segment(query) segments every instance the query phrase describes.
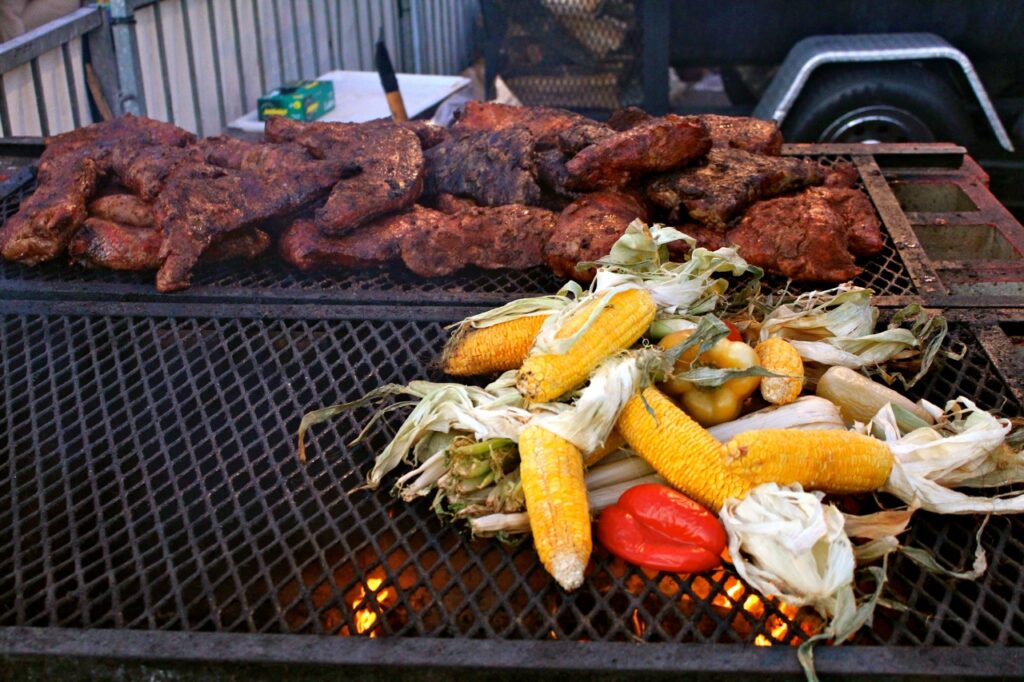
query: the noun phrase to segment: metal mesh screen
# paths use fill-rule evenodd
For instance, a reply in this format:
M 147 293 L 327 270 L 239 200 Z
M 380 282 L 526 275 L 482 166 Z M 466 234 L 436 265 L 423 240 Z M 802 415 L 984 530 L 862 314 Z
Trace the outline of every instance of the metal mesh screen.
M 0 466 L 0 624 L 74 627 L 618 641 L 795 642 L 807 636 L 800 626 L 814 620 L 772 603 L 751 607 L 752 594 L 728 570 L 701 576 L 648 575 L 597 550 L 584 588 L 567 596 L 545 575 L 529 543 L 513 546 L 469 538 L 436 520 L 427 500 L 407 506 L 384 491 L 358 490 L 373 453 L 386 442 L 397 418 L 373 428 L 365 445 L 345 446 L 369 414 L 357 409 L 312 432 L 309 464 L 303 467 L 295 460 L 294 433 L 303 410 L 354 398 L 372 387 L 432 375 L 428 367 L 445 336 L 441 324 L 406 320 L 212 319 L 46 315 L 8 312 L 0 318 L 0 379 L 5 403 L 0 411 L 0 438 L 6 454 Z M 860 643 L 962 645 L 1023 644 L 1021 609 L 1024 520 L 995 519 L 982 534 L 991 568 L 978 584 L 939 581 L 900 559 L 890 569 L 890 590 L 909 611 L 882 610 Z M 968 329 L 959 326 L 955 335 L 970 348 L 964 361 L 947 365 L 918 391 L 937 402 L 959 393 L 1009 414 L 1021 413 Z M 921 514 L 906 542 L 931 549 L 953 566 L 969 565 L 978 518 L 950 519 Z
M 643 96 L 640 67 L 641 37 L 636 3 L 628 0 L 574 0 L 551 2 L 540 0 L 497 0 L 483 5 L 487 40 L 492 43 L 495 59 L 488 67 L 501 77 L 523 104 L 563 107 L 577 109 L 611 110 L 641 103 Z

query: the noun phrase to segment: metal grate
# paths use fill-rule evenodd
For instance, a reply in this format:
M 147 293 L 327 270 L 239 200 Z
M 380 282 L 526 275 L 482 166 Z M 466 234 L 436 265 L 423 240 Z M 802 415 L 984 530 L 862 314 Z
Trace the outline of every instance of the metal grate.
M 755 615 L 741 609 L 751 593 L 728 582 L 730 572 L 699 576 L 647 575 L 597 550 L 585 587 L 567 596 L 545 575 L 529 543 L 509 548 L 494 541 L 473 541 L 435 519 L 428 501 L 406 506 L 382 491 L 358 490 L 373 453 L 385 443 L 396 418 L 372 430 L 367 446 L 344 446 L 369 414 L 362 408 L 314 430 L 307 467 L 295 461 L 294 433 L 303 410 L 355 397 L 378 384 L 423 378 L 445 335 L 440 323 L 410 320 L 218 319 L 37 314 L 0 308 L 0 375 L 5 403 L 0 411 L 0 438 L 7 455 L 0 462 L 0 481 L 7 491 L 0 502 L 0 625 L 13 625 L 249 632 L 287 632 L 475 638 L 750 643 L 792 622 L 775 603 Z M 941 582 L 898 560 L 892 568 L 892 590 L 910 611 L 882 611 L 860 643 L 963 645 L 1024 644 L 1021 610 L 1024 519 L 994 519 L 984 533 L 991 569 L 979 584 Z M 1011 415 L 1020 413 L 967 327 L 955 331 L 970 350 L 963 362 L 947 364 L 921 391 L 937 402 L 960 392 Z M 954 566 L 969 563 L 977 519 L 941 519 L 923 514 L 913 525 L 910 543 L 931 548 Z
M 426 279 L 413 275 L 399 265 L 385 269 L 303 273 L 285 264 L 272 252 L 251 263 L 228 262 L 209 264 L 196 269 L 193 287 L 182 295 L 199 298 L 278 299 L 372 303 L 503 304 L 513 297 L 554 293 L 563 283 L 545 267 L 518 271 L 506 269 L 487 271 L 472 268 L 446 278 Z M 88 269 L 57 261 L 29 267 L 0 260 L 0 291 L 25 291 L 48 297 L 88 294 L 98 298 L 146 297 L 168 299 L 155 291 L 153 272 L 122 272 Z M 918 293 L 891 238 L 883 226 L 884 247 L 882 253 L 863 262 L 864 270 L 853 282 L 871 289 L 879 296 L 904 296 Z M 30 194 L 35 185 L 29 184 L 0 202 L 0 218 L 5 219 L 16 213 L 20 201 Z M 771 277 L 766 280 L 769 289 L 780 289 L 787 284 L 783 278 Z M 789 290 L 799 292 L 819 288 L 812 284 L 790 284 Z M 842 157 L 825 156 L 818 159 L 826 167 Z

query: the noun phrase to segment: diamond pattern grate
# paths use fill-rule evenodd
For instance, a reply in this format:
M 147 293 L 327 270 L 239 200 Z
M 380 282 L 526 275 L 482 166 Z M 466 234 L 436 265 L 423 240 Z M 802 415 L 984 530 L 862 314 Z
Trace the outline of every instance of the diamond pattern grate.
M 528 542 L 514 546 L 469 538 L 436 520 L 427 500 L 409 505 L 359 487 L 372 457 L 398 423 L 392 418 L 371 430 L 366 445 L 345 446 L 370 414 L 361 407 L 313 430 L 307 466 L 296 461 L 293 435 L 304 410 L 350 399 L 379 384 L 432 376 L 429 366 L 445 335 L 439 322 L 398 321 L 74 316 L 8 313 L 0 317 L 0 379 L 5 403 L 0 413 L 0 486 L 0 624 L 57 627 L 487 638 L 746 643 L 805 637 L 779 604 L 743 610 L 751 596 L 725 572 L 699 576 L 647 575 L 597 550 L 585 586 L 566 596 L 547 578 Z M 939 581 L 900 559 L 890 569 L 892 594 L 911 608 L 905 612 L 883 610 L 859 640 L 862 644 L 1017 645 L 1024 643 L 1021 609 L 1024 520 L 994 519 L 982 534 L 991 569 L 978 584 Z M 960 393 L 1009 415 L 1021 414 L 968 328 L 956 327 L 954 335 L 970 349 L 963 362 L 947 364 L 918 391 L 936 402 Z M 978 518 L 950 519 L 923 514 L 914 521 L 908 543 L 931 549 L 952 566 L 969 565 Z

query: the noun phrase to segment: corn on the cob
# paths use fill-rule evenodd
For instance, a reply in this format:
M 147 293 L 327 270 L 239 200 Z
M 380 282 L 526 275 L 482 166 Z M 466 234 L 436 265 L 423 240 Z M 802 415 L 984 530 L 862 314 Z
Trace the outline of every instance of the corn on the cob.
M 617 427 L 631 447 L 662 476 L 678 489 L 708 508 L 717 511 L 727 497 L 741 497 L 749 488 L 745 481 L 723 466 L 722 445 L 656 388 L 650 387 L 628 401 L 618 419 Z
M 886 483 L 893 465 L 893 455 L 885 442 L 865 435 L 839 430 L 808 430 L 766 429 L 745 432 L 737 435 L 723 447 L 725 464 L 729 471 L 748 482 L 750 489 L 764 483 L 774 482 L 783 485 L 799 483 L 806 489 L 843 494 L 876 491 Z
M 513 319 L 490 326 L 469 330 L 464 334 L 453 336 L 443 352 L 441 366 L 446 373 L 455 376 L 471 376 L 505 371 L 518 368 L 526 357 L 547 315 L 534 315 Z
M 602 446 L 591 452 L 586 455 L 584 461 L 584 467 L 590 467 L 597 463 L 613 452 L 620 449 L 625 443 L 625 439 L 618 430 L 613 429 L 609 434 Z
M 649 292 L 644 289 L 628 289 L 614 295 L 590 326 L 575 341 L 566 353 L 530 355 L 523 363 L 517 376 L 516 384 L 521 393 L 531 402 L 549 402 L 582 384 L 602 361 L 614 353 L 629 347 L 642 336 L 654 318 L 656 306 Z M 556 338 L 567 338 L 580 331 L 592 312 L 593 303 L 584 306 L 571 317 L 556 334 Z
M 762 397 L 771 404 L 782 405 L 794 402 L 802 390 L 804 371 L 803 362 L 798 351 L 787 341 L 777 336 L 758 343 L 756 350 L 759 363 L 762 367 L 772 372 L 787 376 L 777 377 L 766 377 L 761 380 L 760 389 Z
M 582 584 L 584 570 L 588 562 L 592 548 L 591 528 L 583 470 L 583 458 L 578 449 L 567 441 L 539 426 L 529 426 L 520 434 L 521 479 L 535 547 L 543 565 L 565 590 L 574 590 Z

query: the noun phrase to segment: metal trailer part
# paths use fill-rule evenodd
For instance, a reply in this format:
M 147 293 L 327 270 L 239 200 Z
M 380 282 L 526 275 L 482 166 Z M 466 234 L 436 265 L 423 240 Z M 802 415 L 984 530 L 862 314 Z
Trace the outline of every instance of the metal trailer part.
M 939 59 L 951 60 L 960 67 L 1001 146 L 1012 153 L 1014 146 L 969 58 L 941 37 L 930 33 L 900 33 L 896 34 L 879 34 L 814 36 L 801 40 L 792 47 L 753 112 L 754 117 L 774 120 L 781 124 L 788 114 L 814 71 L 825 64 L 858 63 Z

